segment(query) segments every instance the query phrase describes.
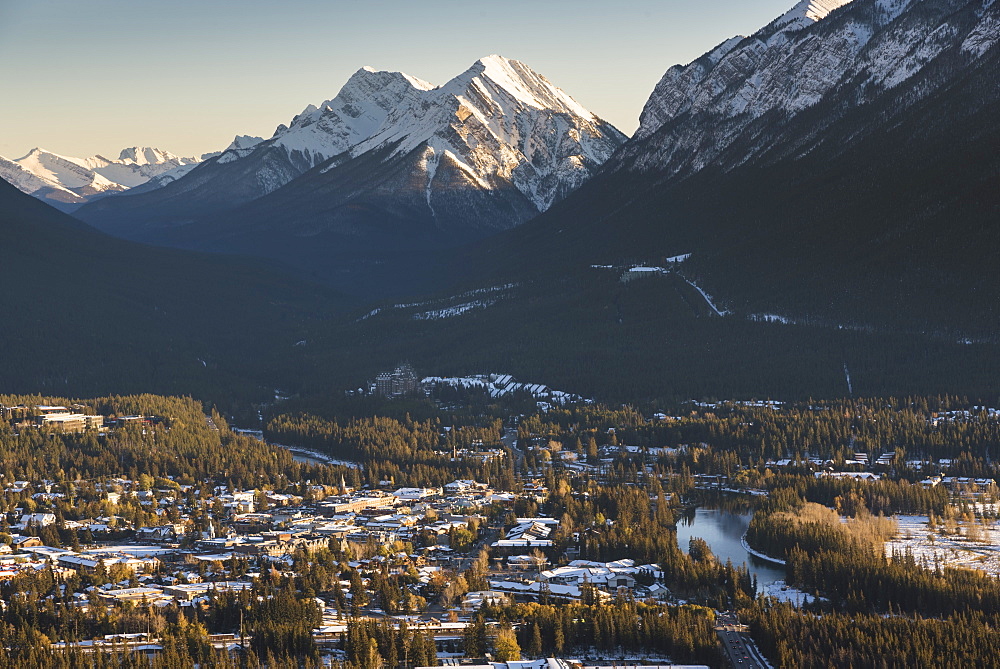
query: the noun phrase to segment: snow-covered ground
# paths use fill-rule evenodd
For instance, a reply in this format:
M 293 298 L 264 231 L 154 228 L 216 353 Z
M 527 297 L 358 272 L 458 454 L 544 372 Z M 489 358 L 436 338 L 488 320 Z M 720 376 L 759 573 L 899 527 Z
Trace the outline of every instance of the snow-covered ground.
M 995 576 L 1000 576 L 1000 525 L 993 523 L 984 525 L 982 521 L 958 522 L 954 524 L 961 534 L 945 533 L 943 521 L 938 521 L 936 528 L 929 528 L 927 516 L 897 516 L 899 535 L 885 544 L 886 555 L 903 555 L 908 552 L 912 553 L 917 562 L 929 568 L 934 568 L 937 563 L 942 566 L 975 569 L 984 571 Z
M 544 400 L 550 404 L 562 406 L 569 403 L 582 402 L 589 403 L 593 401 L 575 394 L 549 388 L 543 384 L 522 383 L 517 381 L 510 374 L 488 374 L 462 377 L 426 377 L 421 380 L 421 385 L 425 386 L 449 385 L 454 387 L 471 388 L 482 388 L 488 392 L 491 397 L 502 397 L 518 391 L 526 391 L 537 399 Z
M 757 314 L 751 314 L 748 318 L 753 321 L 786 324 L 792 324 L 796 322 L 795 320 L 785 316 L 771 313 L 761 313 Z
M 439 309 L 416 313 L 411 317 L 415 320 L 437 320 L 457 316 L 475 309 L 486 308 L 496 303 L 496 300 L 479 300 L 471 302 L 465 303 Z
M 411 319 L 418 320 L 435 320 L 457 316 L 472 310 L 491 306 L 508 296 L 503 294 L 519 286 L 516 282 L 492 286 L 470 290 L 447 298 L 408 303 L 399 303 L 389 306 L 375 308 L 359 318 L 359 322 L 376 316 L 385 311 L 410 309 L 433 306 L 438 308 L 413 314 Z M 454 305 L 454 302 L 472 297 L 489 295 L 489 297 Z
M 787 561 L 774 557 L 772 557 L 754 549 L 750 546 L 746 540 L 746 534 L 741 539 L 741 545 L 747 552 L 763 560 L 786 566 Z M 783 582 L 779 581 L 783 586 Z
M 730 313 L 726 310 L 720 310 L 714 302 L 712 297 L 696 284 L 692 281 L 686 278 L 683 280 L 696 290 L 703 298 L 716 315 L 720 316 L 724 316 Z
M 783 580 L 778 580 L 762 586 L 764 595 L 768 597 L 772 597 L 784 602 L 789 602 L 796 606 L 800 606 L 818 600 L 815 596 L 802 591 L 787 585 Z M 820 601 L 826 600 L 821 597 Z

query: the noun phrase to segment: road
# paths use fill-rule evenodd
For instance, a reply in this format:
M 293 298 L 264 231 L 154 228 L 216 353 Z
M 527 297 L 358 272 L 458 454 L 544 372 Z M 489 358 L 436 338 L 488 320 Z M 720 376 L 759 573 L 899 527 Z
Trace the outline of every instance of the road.
M 503 445 L 511 450 L 515 458 L 515 475 L 519 475 L 523 472 L 525 455 L 523 451 L 516 446 L 517 438 L 517 428 L 504 428 L 501 439 Z
M 732 667 L 752 669 L 769 669 L 769 666 L 748 635 L 746 626 L 739 623 L 735 614 L 726 612 L 720 612 L 717 617 L 717 623 L 716 630 L 722 643 L 726 655 Z

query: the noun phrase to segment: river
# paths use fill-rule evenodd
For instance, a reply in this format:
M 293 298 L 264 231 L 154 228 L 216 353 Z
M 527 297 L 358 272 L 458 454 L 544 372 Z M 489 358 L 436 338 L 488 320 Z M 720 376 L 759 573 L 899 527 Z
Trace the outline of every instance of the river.
M 266 441 L 261 430 L 257 430 L 236 428 L 232 428 L 233 431 L 253 437 L 272 446 L 286 450 L 291 453 L 293 461 L 305 464 L 316 465 L 341 465 L 357 469 L 363 468 L 360 463 L 352 461 L 336 459 L 318 452 Z
M 687 553 L 689 539 L 693 537 L 703 538 L 720 561 L 724 562 L 728 559 L 736 566 L 745 563 L 756 578 L 759 592 L 767 592 L 774 589 L 767 587 L 785 579 L 785 570 L 781 565 L 763 560 L 749 553 L 741 544 L 741 540 L 749 525 L 753 513 L 707 508 L 697 508 L 694 512 L 682 515 L 677 521 L 677 536 L 679 547 Z

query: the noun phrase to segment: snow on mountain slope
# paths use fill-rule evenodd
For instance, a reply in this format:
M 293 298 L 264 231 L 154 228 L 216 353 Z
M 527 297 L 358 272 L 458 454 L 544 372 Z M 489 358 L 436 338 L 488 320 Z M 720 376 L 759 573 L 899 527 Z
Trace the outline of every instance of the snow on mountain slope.
M 448 155 L 477 186 L 488 190 L 497 179 L 511 182 L 541 211 L 581 183 L 625 140 L 622 134 L 577 103 L 572 97 L 520 62 L 494 55 L 478 60 L 472 67 L 440 87 L 402 73 L 363 68 L 356 72 L 333 99 L 306 108 L 287 125 L 279 126 L 273 137 L 258 148 L 282 147 L 293 161 L 312 166 L 340 155 L 343 161 L 391 143 L 397 143 L 393 156 L 405 155 L 424 144 L 427 193 L 431 194 L 435 170 L 443 155 Z M 217 159 L 224 164 L 247 156 L 239 153 L 228 153 Z M 262 181 L 276 182 L 271 174 L 261 176 Z
M 511 182 L 540 212 L 588 178 L 624 140 L 624 135 L 577 103 L 572 97 L 520 62 L 493 55 L 480 60 L 441 87 L 417 91 L 392 110 L 383 123 L 369 138 L 350 149 L 352 156 L 396 142 L 393 155 L 404 155 L 423 146 L 428 202 L 431 197 L 436 167 L 444 155 L 459 165 L 477 187 L 488 190 L 500 182 Z
M 802 0 L 790 10 L 775 21 L 772 26 L 779 27 L 783 30 L 792 30 L 805 28 L 816 22 L 825 18 L 833 11 L 847 4 L 853 0 Z
M 379 71 L 365 66 L 354 74 L 335 97 L 318 106 L 310 105 L 286 126 L 279 126 L 270 142 L 271 145 L 282 147 L 291 154 L 298 153 L 313 166 L 346 151 L 351 147 L 370 137 L 382 127 L 391 111 L 400 105 L 416 99 L 419 93 L 434 88 L 431 84 L 399 72 Z
M 665 173 L 665 177 L 684 177 L 712 164 L 727 170 L 772 151 L 805 153 L 822 138 L 822 124 L 792 142 L 782 135 L 782 127 L 800 114 L 822 104 L 832 112 L 822 123 L 837 118 L 847 109 L 872 102 L 891 89 L 913 80 L 937 59 L 955 58 L 957 63 L 980 56 L 997 42 L 1000 7 L 991 0 L 802 0 L 794 8 L 748 38 L 730 40 L 688 65 L 671 67 L 656 86 L 643 111 L 634 140 L 616 156 L 615 167 Z M 911 104 L 928 94 L 938 83 L 925 78 L 912 89 Z
M 64 204 L 77 204 L 83 201 L 81 197 L 72 191 L 61 186 L 56 182 L 40 177 L 19 164 L 0 156 L 0 177 L 14 186 L 24 193 L 35 196 L 41 199 Z
M 88 166 L 86 160 L 66 157 L 36 147 L 26 155 L 13 161 L 40 178 L 83 195 L 88 195 L 109 190 L 121 190 L 121 186 L 111 181 Z
M 242 150 L 252 148 L 264 140 L 262 137 L 251 136 L 247 135 L 237 135 L 226 149 L 227 150 Z M 207 159 L 205 155 L 202 159 Z
M 131 147 L 122 150 L 118 158 L 114 160 L 98 155 L 87 158 L 78 158 L 63 156 L 37 147 L 26 155 L 13 161 L 6 161 L 0 169 L 0 175 L 28 194 L 44 192 L 46 198 L 52 199 L 54 195 L 45 188 L 62 193 L 60 201 L 82 202 L 94 195 L 123 191 L 145 183 L 153 178 L 180 167 L 193 166 L 200 161 L 196 158 L 182 158 L 161 150 L 149 147 Z M 10 166 L 14 165 L 35 178 L 30 180 Z M 72 193 L 76 198 L 68 198 L 65 193 Z
M 76 215 L 107 232 L 137 239 L 200 247 L 209 236 L 218 238 L 222 218 L 231 240 L 243 224 L 262 230 L 281 221 L 283 234 L 310 235 L 323 230 L 355 228 L 385 214 L 398 224 L 458 232 L 463 228 L 482 234 L 512 227 L 544 210 L 586 180 L 626 140 L 623 135 L 523 63 L 489 55 L 440 87 L 406 74 L 364 67 L 355 72 L 333 98 L 308 107 L 261 142 L 237 141 L 220 154 L 159 189 L 165 180 L 152 182 L 124 198 L 105 199 L 82 208 Z M 348 209 L 367 221 L 342 219 Z M 206 224 L 176 230 L 199 220 Z M 251 202 L 259 205 L 256 210 L 245 209 Z

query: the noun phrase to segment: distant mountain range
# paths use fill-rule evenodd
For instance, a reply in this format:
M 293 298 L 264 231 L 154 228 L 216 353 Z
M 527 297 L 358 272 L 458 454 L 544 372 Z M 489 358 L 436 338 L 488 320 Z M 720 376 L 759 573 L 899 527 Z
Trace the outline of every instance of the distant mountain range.
M 567 94 L 522 63 L 490 55 L 440 87 L 405 74 L 364 68 L 355 73 L 334 98 L 306 109 L 264 141 L 248 147 L 231 148 L 162 188 L 93 203 L 80 209 L 77 216 L 103 230 L 131 239 L 192 248 L 270 256 L 338 283 L 361 262 L 383 277 L 396 263 L 391 256 L 454 246 L 514 227 L 545 210 L 588 179 L 625 139 L 623 134 L 582 107 Z M 371 288 L 371 276 L 359 282 Z M 397 283 L 401 272 L 390 272 Z
M 199 163 L 201 158 L 181 158 L 163 150 L 147 147 L 130 147 L 122 150 L 118 158 L 113 160 L 98 155 L 83 159 L 63 156 L 36 147 L 23 157 L 12 160 L 0 156 L 0 177 L 17 187 L 21 191 L 34 196 L 58 208 L 69 209 L 100 196 L 123 191 L 146 183 L 155 177 L 162 185 L 179 176 Z

